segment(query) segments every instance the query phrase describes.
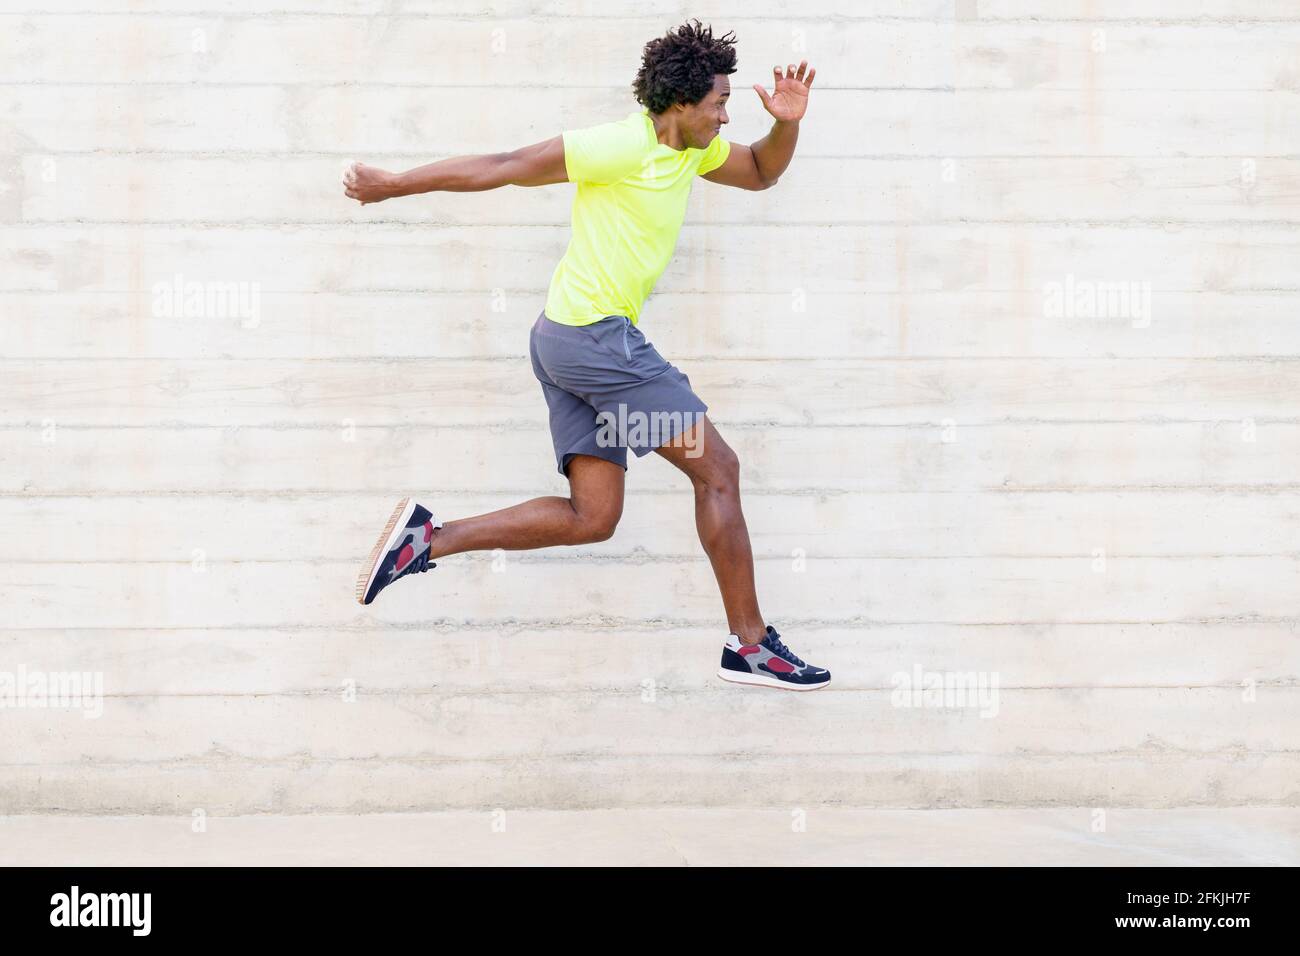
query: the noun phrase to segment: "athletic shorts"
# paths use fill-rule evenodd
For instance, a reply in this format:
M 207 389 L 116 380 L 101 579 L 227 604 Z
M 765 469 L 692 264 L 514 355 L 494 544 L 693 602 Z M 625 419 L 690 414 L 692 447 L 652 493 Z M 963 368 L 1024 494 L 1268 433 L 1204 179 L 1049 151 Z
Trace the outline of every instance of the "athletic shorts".
M 627 468 L 627 449 L 642 457 L 701 422 L 708 406 L 692 391 L 687 375 L 666 361 L 626 316 L 609 316 L 586 326 L 569 326 L 552 321 L 541 312 L 530 333 L 530 359 L 549 409 L 550 429 L 559 473 L 564 474 L 573 455 L 593 455 Z

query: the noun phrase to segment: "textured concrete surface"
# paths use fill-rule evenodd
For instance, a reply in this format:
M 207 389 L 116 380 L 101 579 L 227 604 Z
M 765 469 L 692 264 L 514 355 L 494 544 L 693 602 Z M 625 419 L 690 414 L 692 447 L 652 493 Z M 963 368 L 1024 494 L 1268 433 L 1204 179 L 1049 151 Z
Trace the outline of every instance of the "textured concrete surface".
M 36 706 L 0 709 L 0 813 L 210 815 L 218 830 L 229 815 L 728 806 L 753 793 L 772 804 L 927 807 L 1300 807 L 1300 483 L 1300 291 L 1300 140 L 1296 0 L 801 0 L 733 0 L 699 12 L 688 3 L 407 0 L 10 0 L 0 27 L 0 673 L 99 675 L 98 717 Z M 773 65 L 808 58 L 818 73 L 795 160 L 776 188 L 757 194 L 696 182 L 675 256 L 642 314 L 647 337 L 687 373 L 738 456 L 763 610 L 800 654 L 836 675 L 828 692 L 788 697 L 721 686 L 714 676 L 726 620 L 695 531 L 689 485 L 656 456 L 631 463 L 623 521 L 612 540 L 584 548 L 452 558 L 361 609 L 351 583 L 396 497 L 415 492 L 449 519 L 568 489 L 555 473 L 543 401 L 527 360 L 527 334 L 567 240 L 572 185 L 447 193 L 360 207 L 342 197 L 338 176 L 350 158 L 401 169 L 454 155 L 500 152 L 626 115 L 642 45 L 693 14 L 740 39 L 727 138 L 750 144 L 771 126 L 750 84 L 770 82 Z M 899 694 L 913 679 L 995 678 L 995 707 Z M 1174 853 L 1161 842 L 1105 843 L 1050 840 L 1060 852 Z M 659 841 L 639 849 L 603 823 L 611 854 L 668 853 Z
M 32 816 L 0 817 L 0 863 L 7 865 L 782 865 L 1116 865 L 1120 866 L 1295 865 L 1300 862 L 1300 810 L 1273 808 L 1194 810 L 1115 810 L 1101 817 L 1089 808 L 980 810 L 881 810 L 812 807 L 806 810 L 705 809 L 457 812 L 376 815 L 206 818 L 206 832 L 194 832 L 193 818 Z

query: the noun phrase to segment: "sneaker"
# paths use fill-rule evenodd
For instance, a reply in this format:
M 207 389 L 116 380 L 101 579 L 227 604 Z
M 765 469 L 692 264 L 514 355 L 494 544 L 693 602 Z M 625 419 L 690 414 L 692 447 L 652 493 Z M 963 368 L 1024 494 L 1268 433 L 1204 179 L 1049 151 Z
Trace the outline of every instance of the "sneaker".
M 398 504 L 378 540 L 357 580 L 356 593 L 357 600 L 364 605 L 370 604 L 381 590 L 407 574 L 423 572 L 436 565 L 429 562 L 428 557 L 433 530 L 442 526 L 427 509 L 408 498 L 403 498 Z
M 830 672 L 807 664 L 796 656 L 784 645 L 775 629 L 768 624 L 763 640 L 757 644 L 743 644 L 736 634 L 729 635 L 723 649 L 721 665 L 717 675 L 722 679 L 739 683 L 777 687 L 790 690 L 808 691 L 826 686 L 830 681 Z

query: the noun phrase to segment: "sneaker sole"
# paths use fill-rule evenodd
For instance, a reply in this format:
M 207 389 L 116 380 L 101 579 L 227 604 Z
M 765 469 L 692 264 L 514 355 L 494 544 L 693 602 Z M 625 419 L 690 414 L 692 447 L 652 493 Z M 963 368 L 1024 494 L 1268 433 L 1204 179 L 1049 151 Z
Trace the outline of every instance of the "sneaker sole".
M 356 598 L 359 604 L 365 605 L 365 597 L 379 570 L 383 558 L 395 543 L 395 537 L 399 531 L 404 533 L 406 523 L 415 508 L 415 502 L 408 497 L 400 500 L 370 554 L 368 561 L 359 574 L 356 586 Z
M 785 690 L 798 691 L 811 691 L 823 688 L 830 684 L 830 680 L 815 684 L 798 684 L 782 681 L 776 678 L 761 674 L 749 673 L 720 668 L 717 676 L 724 680 L 735 683 L 758 686 L 772 687 Z

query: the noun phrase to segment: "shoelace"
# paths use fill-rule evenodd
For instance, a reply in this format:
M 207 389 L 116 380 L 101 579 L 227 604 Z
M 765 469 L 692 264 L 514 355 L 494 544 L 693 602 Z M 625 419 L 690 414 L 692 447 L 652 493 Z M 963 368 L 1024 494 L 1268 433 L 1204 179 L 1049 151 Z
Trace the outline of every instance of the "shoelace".
M 779 634 L 772 627 L 768 626 L 767 636 L 771 650 L 783 658 L 799 667 L 807 666 L 804 662 L 790 651 L 781 640 Z
M 402 575 L 413 573 L 422 573 L 428 570 L 429 567 L 436 567 L 436 564 L 430 564 L 428 551 L 427 550 L 412 561 L 410 565 L 402 572 Z

